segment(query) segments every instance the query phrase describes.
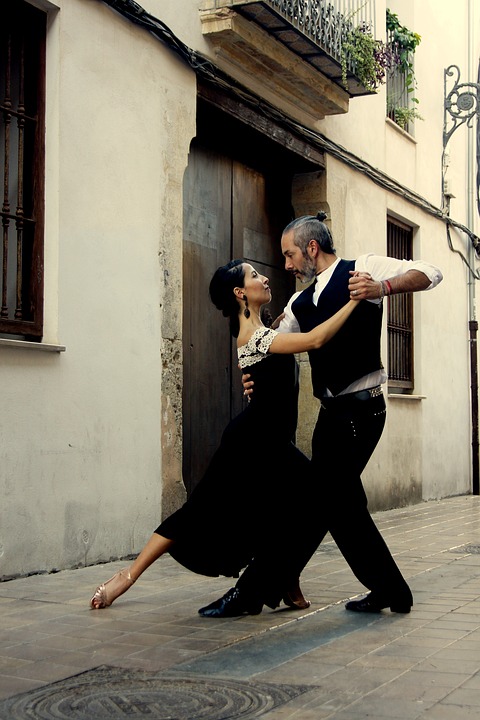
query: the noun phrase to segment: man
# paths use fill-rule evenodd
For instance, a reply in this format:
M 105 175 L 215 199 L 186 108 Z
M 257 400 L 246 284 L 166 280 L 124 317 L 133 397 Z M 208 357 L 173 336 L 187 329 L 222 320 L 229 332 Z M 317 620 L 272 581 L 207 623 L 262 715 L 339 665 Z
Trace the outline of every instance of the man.
M 371 255 L 361 255 L 356 261 L 346 261 L 336 256 L 331 234 L 323 221 L 327 215 L 320 213 L 316 216 L 306 216 L 296 219 L 285 228 L 281 241 L 286 269 L 304 283 L 315 282 L 293 296 L 286 308 L 278 329 L 282 332 L 308 331 L 333 314 L 351 297 L 364 300 L 335 337 L 321 349 L 309 353 L 314 394 L 322 402 L 312 441 L 312 461 L 314 474 L 318 479 L 319 522 L 305 532 L 297 558 L 299 573 L 329 530 L 356 577 L 371 591 L 366 597 L 346 604 L 347 610 L 373 613 L 389 607 L 393 612 L 409 613 L 413 602 L 412 594 L 368 511 L 361 475 L 377 444 L 384 428 L 386 408 L 381 386 L 388 379 L 379 356 L 382 319 L 382 299 L 387 295 L 421 291 L 433 288 L 442 280 L 441 272 L 430 264 Z M 255 578 L 254 561 L 238 580 L 237 589 L 247 597 Z M 228 609 L 222 599 L 198 612 L 219 618 Z

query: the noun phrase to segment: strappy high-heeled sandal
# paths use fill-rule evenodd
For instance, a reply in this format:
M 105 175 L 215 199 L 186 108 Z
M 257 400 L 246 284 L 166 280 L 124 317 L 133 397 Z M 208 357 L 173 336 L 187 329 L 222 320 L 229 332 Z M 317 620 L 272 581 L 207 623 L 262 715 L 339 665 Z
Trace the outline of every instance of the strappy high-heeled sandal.
M 128 569 L 122 569 L 107 581 L 98 587 L 90 601 L 90 605 L 91 609 L 102 609 L 108 607 L 134 584 L 135 580 L 132 579 Z M 122 591 L 110 600 L 107 593 L 107 586 L 115 580 L 119 578 L 119 576 L 125 580 L 127 584 Z
M 311 606 L 311 602 L 305 598 L 300 588 L 299 583 L 295 587 L 285 592 L 282 599 L 285 604 L 292 609 L 301 610 L 306 609 Z

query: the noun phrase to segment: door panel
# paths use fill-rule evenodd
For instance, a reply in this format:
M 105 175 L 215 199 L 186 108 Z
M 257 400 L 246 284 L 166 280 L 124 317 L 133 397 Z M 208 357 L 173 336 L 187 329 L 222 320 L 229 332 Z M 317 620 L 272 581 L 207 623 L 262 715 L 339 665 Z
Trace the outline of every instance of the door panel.
M 190 492 L 203 474 L 212 454 L 219 443 L 223 429 L 230 419 L 229 391 L 231 367 L 231 350 L 227 321 L 210 301 L 208 289 L 211 277 L 218 266 L 225 263 L 230 256 L 231 190 L 231 160 L 197 146 L 192 146 L 184 181 L 183 332 L 183 469 L 186 490 Z
M 246 166 L 239 162 L 233 162 L 232 218 L 232 238 L 235 257 L 243 257 L 261 273 L 269 278 L 272 291 L 272 300 L 268 307 L 273 318 L 280 314 L 294 290 L 294 280 L 288 276 L 283 268 L 284 264 L 280 246 L 281 232 L 290 219 L 285 210 L 290 210 L 290 182 L 285 176 L 277 175 L 271 172 L 261 171 Z M 232 406 L 235 415 L 243 408 L 243 385 L 233 383 Z M 288 197 L 288 202 L 281 201 Z
M 284 270 L 284 261 L 281 250 L 280 241 L 282 230 L 291 218 L 290 179 L 278 173 L 258 171 L 235 162 L 233 168 L 232 232 L 233 236 L 233 248 L 235 256 L 244 257 L 270 278 L 272 291 L 272 301 L 269 307 L 274 317 L 281 312 L 294 290 L 295 282 Z
M 273 296 L 271 311 L 273 317 L 280 313 L 294 289 L 294 280 L 284 271 L 280 243 L 281 231 L 290 218 L 290 178 L 283 174 L 258 171 L 194 141 L 192 145 L 184 181 L 184 239 L 183 382 L 183 470 L 186 489 L 189 494 L 201 477 L 219 442 L 224 428 L 230 419 L 244 408 L 243 388 L 237 363 L 236 342 L 230 338 L 228 322 L 212 304 L 208 295 L 209 282 L 216 268 L 234 258 L 243 257 L 269 278 Z

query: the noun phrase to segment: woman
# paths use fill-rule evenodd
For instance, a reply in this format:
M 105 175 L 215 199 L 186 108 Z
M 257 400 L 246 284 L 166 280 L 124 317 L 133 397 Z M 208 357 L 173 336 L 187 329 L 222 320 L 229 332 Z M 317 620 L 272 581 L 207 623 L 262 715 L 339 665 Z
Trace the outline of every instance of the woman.
M 250 565 L 255 566 L 258 576 L 254 597 L 242 597 L 238 590 L 219 608 L 204 608 L 199 611 L 203 615 L 219 617 L 260 613 L 264 604 L 274 608 L 282 599 L 291 607 L 309 607 L 298 586 L 298 573 L 295 569 L 295 538 L 308 526 L 314 488 L 310 480 L 309 461 L 292 443 L 297 421 L 297 391 L 295 354 L 320 347 L 337 332 L 358 304 L 351 300 L 331 318 L 310 332 L 282 334 L 266 327 L 261 320 L 261 308 L 272 300 L 268 278 L 259 274 L 252 265 L 242 260 L 234 260 L 216 271 L 210 284 L 210 300 L 229 318 L 231 334 L 237 338 L 239 363 L 243 371 L 251 374 L 256 390 L 249 405 L 227 425 L 218 448 L 205 474 L 185 504 L 160 525 L 132 564 L 98 587 L 90 602 L 92 609 L 105 608 L 128 589 L 154 561 L 167 552 L 187 568 L 204 575 L 237 577 L 240 571 Z M 292 494 L 291 485 L 299 480 L 301 484 Z

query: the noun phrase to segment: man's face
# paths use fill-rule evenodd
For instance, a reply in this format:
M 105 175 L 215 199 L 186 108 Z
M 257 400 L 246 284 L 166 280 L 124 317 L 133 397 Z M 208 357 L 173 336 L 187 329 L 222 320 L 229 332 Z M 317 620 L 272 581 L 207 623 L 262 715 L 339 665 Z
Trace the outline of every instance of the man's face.
M 285 269 L 293 274 L 303 283 L 307 283 L 312 280 L 316 273 L 316 264 L 315 259 L 308 254 L 308 247 L 306 253 L 302 252 L 301 248 L 294 243 L 294 238 L 293 230 L 283 234 L 281 241 L 282 253 L 285 258 Z

